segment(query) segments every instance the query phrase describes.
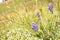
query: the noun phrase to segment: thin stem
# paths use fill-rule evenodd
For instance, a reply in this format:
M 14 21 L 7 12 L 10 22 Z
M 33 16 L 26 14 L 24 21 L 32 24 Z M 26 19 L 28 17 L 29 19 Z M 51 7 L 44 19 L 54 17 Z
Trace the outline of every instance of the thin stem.
M 37 10 L 37 0 L 36 1 L 36 12 Z
M 58 1 L 58 10 L 59 8 L 59 0 Z

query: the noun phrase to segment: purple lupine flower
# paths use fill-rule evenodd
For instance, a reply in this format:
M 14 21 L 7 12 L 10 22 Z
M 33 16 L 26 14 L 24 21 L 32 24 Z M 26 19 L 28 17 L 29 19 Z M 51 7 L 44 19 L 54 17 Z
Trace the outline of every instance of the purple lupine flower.
M 51 10 L 49 11 L 53 13 L 53 5 L 54 4 L 50 3 L 48 5 L 48 9 Z
M 34 22 L 33 21 L 31 25 L 33 30 L 36 31 L 38 30 L 38 25 Z
M 37 17 L 38 15 L 38 20 L 41 20 L 40 16 L 40 12 L 38 10 L 36 13 Z
M 36 14 L 39 18 L 40 16 L 40 12 L 38 11 L 37 10 Z

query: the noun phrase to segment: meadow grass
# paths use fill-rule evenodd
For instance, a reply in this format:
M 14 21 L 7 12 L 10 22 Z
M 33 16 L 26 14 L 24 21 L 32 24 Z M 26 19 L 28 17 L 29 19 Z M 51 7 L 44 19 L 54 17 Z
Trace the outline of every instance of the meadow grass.
M 44 1 L 42 1 L 46 3 L 44 5 L 42 2 L 42 5 L 40 1 L 38 1 L 38 5 L 36 9 L 36 5 L 34 0 L 28 1 L 24 2 L 26 1 L 20 0 L 13 0 L 12 3 L 7 4 L 5 3 L 1 4 L 0 7 L 0 40 L 60 40 L 60 14 L 57 9 L 58 9 L 56 6 L 56 4 L 53 11 L 53 15 L 48 9 L 48 5 L 47 7 L 48 4 Z M 31 24 L 32 22 L 36 22 L 38 25 L 38 29 L 39 30 L 35 31 L 31 28 Z M 39 11 L 40 13 L 40 18 L 42 19 L 38 20 L 38 16 L 36 15 L 36 11 Z

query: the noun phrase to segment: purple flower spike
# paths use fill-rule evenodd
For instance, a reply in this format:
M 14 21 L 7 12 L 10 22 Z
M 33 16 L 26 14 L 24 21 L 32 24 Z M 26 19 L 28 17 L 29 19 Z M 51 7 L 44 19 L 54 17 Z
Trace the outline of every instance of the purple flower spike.
M 33 30 L 36 31 L 38 30 L 38 25 L 34 22 L 33 21 L 31 25 Z
M 53 4 L 51 3 L 49 3 L 48 8 L 50 11 L 51 12 L 53 13 Z
M 38 10 L 36 13 L 37 17 L 38 15 L 38 20 L 41 20 L 40 16 L 40 12 Z
M 40 12 L 38 10 L 36 13 L 39 18 L 40 16 Z

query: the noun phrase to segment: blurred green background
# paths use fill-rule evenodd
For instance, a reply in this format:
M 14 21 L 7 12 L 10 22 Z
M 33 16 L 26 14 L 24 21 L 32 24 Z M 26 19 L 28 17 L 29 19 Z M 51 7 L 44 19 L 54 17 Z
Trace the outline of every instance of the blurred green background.
M 4 1 L 2 2 L 4 3 L 0 3 L 0 40 L 60 40 L 60 0 L 37 0 L 37 4 L 36 5 L 36 0 L 6 0 Z M 38 31 L 36 32 L 31 28 L 31 24 L 32 22 L 36 22 L 38 25 Z M 48 5 L 51 1 L 54 5 L 53 13 L 52 15 L 48 8 Z M 40 13 L 41 20 L 39 21 L 38 22 L 38 17 L 36 15 L 36 11 L 39 11 Z

